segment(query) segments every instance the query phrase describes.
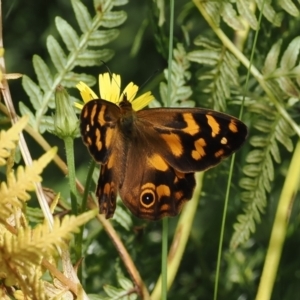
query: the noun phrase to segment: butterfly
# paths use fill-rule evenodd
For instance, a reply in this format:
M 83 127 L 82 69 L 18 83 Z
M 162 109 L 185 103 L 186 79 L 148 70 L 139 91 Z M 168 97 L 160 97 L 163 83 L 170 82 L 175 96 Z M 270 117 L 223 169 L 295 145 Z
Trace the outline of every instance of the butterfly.
M 229 115 L 212 110 L 197 108 L 153 108 L 134 111 L 125 93 L 119 105 L 100 99 L 91 100 L 85 104 L 81 112 L 80 123 L 80 128 L 83 141 L 88 148 L 95 161 L 101 164 L 101 169 L 96 192 L 99 202 L 99 210 L 107 218 L 111 218 L 115 211 L 118 192 L 125 205 L 134 215 L 140 218 L 151 220 L 157 220 L 167 216 L 174 216 L 179 213 L 184 203 L 192 198 L 195 182 L 194 173 L 211 168 L 240 148 L 247 136 L 247 128 L 245 124 L 236 118 Z

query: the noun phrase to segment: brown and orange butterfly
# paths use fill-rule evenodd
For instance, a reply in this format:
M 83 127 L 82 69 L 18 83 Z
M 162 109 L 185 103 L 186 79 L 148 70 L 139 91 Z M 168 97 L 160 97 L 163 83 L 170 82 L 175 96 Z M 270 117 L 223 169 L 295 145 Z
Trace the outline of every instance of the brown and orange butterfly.
M 152 220 L 156 220 L 166 216 L 175 216 L 180 212 L 182 205 L 192 197 L 195 184 L 194 172 L 206 170 L 214 166 L 240 148 L 247 136 L 247 128 L 245 124 L 232 116 L 211 110 L 196 108 L 157 108 L 134 111 L 125 93 L 121 101 L 118 105 L 102 99 L 91 100 L 85 104 L 82 110 L 80 127 L 83 140 L 96 162 L 101 163 L 101 169 L 96 194 L 99 200 L 100 213 L 105 214 L 106 218 L 112 217 L 116 207 L 116 201 L 118 193 L 125 204 L 136 217 Z

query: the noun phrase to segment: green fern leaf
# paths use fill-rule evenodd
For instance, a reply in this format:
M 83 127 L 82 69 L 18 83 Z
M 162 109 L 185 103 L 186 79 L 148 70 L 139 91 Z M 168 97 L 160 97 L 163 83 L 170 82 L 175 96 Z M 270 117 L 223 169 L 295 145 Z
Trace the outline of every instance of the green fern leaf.
M 31 103 L 36 110 L 38 110 L 42 104 L 43 94 L 39 86 L 27 76 L 25 75 L 23 75 L 22 80 L 22 84 L 24 89 L 29 96 L 30 94 L 30 99 Z
M 275 70 L 277 65 L 280 52 L 281 44 L 282 46 L 282 41 L 280 38 L 280 40 L 273 45 L 272 45 L 271 49 L 268 53 L 265 61 L 264 66 L 262 70 L 263 74 L 267 74 L 266 75 L 273 73 Z
M 280 67 L 283 69 L 289 70 L 295 67 L 297 60 L 298 62 L 298 57 L 300 49 L 300 36 L 297 37 L 291 41 L 283 55 L 280 62 Z
M 232 248 L 237 247 L 240 243 L 244 243 L 249 237 L 251 232 L 255 231 L 255 222 L 259 222 L 261 218 L 260 214 L 264 212 L 264 209 L 267 203 L 267 195 L 272 191 L 272 183 L 275 177 L 273 160 L 278 163 L 281 161 L 278 142 L 289 150 L 293 150 L 293 145 L 290 137 L 294 134 L 293 130 L 283 117 L 275 110 L 267 104 L 260 101 L 260 103 L 255 103 L 248 106 L 248 111 L 258 113 L 259 119 L 255 121 L 254 126 L 259 132 L 259 135 L 254 135 L 250 140 L 250 144 L 256 148 L 248 153 L 246 160 L 247 164 L 243 169 L 245 176 L 240 181 L 240 185 L 245 191 L 241 193 L 241 199 L 246 202 L 243 215 L 238 216 L 238 222 L 235 226 L 235 232 L 230 243 Z M 264 117 L 267 111 L 269 111 L 268 118 Z
M 202 4 L 206 11 L 214 21 L 217 26 L 219 26 L 220 22 L 221 3 L 222 2 L 208 1 L 204 1 Z
M 63 50 L 56 39 L 51 35 L 47 37 L 47 48 L 50 55 L 52 61 L 55 67 L 58 72 L 65 69 L 65 68 L 67 64 L 67 58 Z
M 86 50 L 81 54 L 79 54 L 75 62 L 76 65 L 81 66 L 90 66 L 99 65 L 104 61 L 110 60 L 113 57 L 114 53 L 113 51 L 108 49 L 103 49 L 105 50 L 96 50 L 98 51 L 90 50 Z
M 286 12 L 295 17 L 298 17 L 299 15 L 299 11 L 296 5 L 290 0 L 279 0 L 278 3 Z
M 95 77 L 84 73 L 80 73 L 68 72 L 65 76 L 62 82 L 62 85 L 65 87 L 73 87 L 80 81 L 81 81 L 85 82 L 88 86 L 92 86 L 95 85 L 96 81 Z M 76 100 L 77 102 L 77 99 Z
M 250 8 L 250 3 L 249 1 L 241 0 L 237 0 L 236 3 L 239 14 L 245 18 L 249 25 L 253 30 L 257 30 L 258 28 L 258 22 L 256 17 L 252 10 Z
M 186 81 L 190 78 L 190 73 L 186 70 L 188 70 L 190 64 L 186 56 L 185 50 L 181 44 L 178 44 L 174 51 L 174 58 L 172 62 L 172 72 L 171 77 L 172 75 L 171 86 L 172 86 L 171 91 L 170 99 L 171 103 L 168 103 L 168 91 L 167 84 L 163 82 L 160 85 L 160 92 L 161 98 L 163 102 L 166 106 L 170 105 L 174 107 L 185 107 L 190 106 L 188 107 L 194 106 L 194 101 L 188 100 L 192 94 L 191 87 L 186 85 Z M 168 77 L 168 71 L 166 68 L 164 71 L 164 75 L 167 80 Z
M 269 22 L 273 24 L 275 26 L 279 27 L 281 24 L 282 19 L 282 15 L 276 13 L 269 1 L 261 0 L 256 0 L 259 10 L 262 10 L 263 8 L 263 14 Z
M 244 27 L 242 23 L 237 16 L 236 12 L 233 8 L 232 4 L 228 2 L 224 2 L 223 5 L 223 10 L 221 15 L 222 15 L 224 22 L 226 22 L 229 26 L 235 30 L 244 30 Z
M 29 121 L 28 122 L 32 127 L 33 128 L 37 130 L 38 130 L 38 129 L 35 117 L 31 111 L 24 103 L 20 101 L 19 104 L 19 109 L 21 113 L 21 115 L 29 117 Z
M 101 20 L 101 26 L 108 28 L 111 28 L 119 26 L 125 22 L 127 18 L 127 14 L 123 11 L 110 11 L 105 14 Z
M 115 221 L 119 224 L 125 229 L 128 231 L 130 231 L 133 225 L 132 218 L 131 214 L 128 211 L 128 210 L 123 209 L 121 205 L 117 205 L 116 210 L 114 216 L 114 221 Z
M 82 32 L 84 33 L 89 31 L 92 26 L 92 19 L 86 7 L 85 7 L 81 1 L 77 0 L 71 0 L 72 5 L 75 15 L 77 21 Z
M 220 45 L 208 41 L 200 37 L 195 40 L 195 44 L 201 46 L 201 49 L 193 51 L 187 54 L 187 59 L 190 61 L 199 63 L 205 65 L 210 65 L 209 69 L 198 77 L 199 81 L 205 86 L 201 86 L 203 92 L 209 95 L 208 102 L 210 107 L 216 110 L 224 111 L 226 108 L 226 98 L 230 98 L 232 87 L 238 87 L 239 83 L 239 78 L 237 70 L 239 64 L 233 55 L 226 49 Z
M 109 30 L 98 30 L 94 32 L 90 35 L 90 40 L 89 38 L 88 45 L 90 46 L 99 47 L 104 45 L 112 41 L 117 38 L 119 34 L 119 30 L 115 29 L 111 29 Z
M 37 55 L 34 55 L 33 58 L 33 64 L 35 72 L 36 72 L 40 88 L 45 92 L 46 92 L 50 90 L 52 85 L 53 85 L 53 78 L 49 69 L 47 65 L 41 57 Z
M 56 27 L 61 36 L 61 37 L 65 44 L 68 50 L 71 51 L 76 50 L 78 46 L 79 42 L 79 38 L 75 30 L 70 26 L 68 22 L 63 19 L 59 17 L 56 17 L 55 20 Z

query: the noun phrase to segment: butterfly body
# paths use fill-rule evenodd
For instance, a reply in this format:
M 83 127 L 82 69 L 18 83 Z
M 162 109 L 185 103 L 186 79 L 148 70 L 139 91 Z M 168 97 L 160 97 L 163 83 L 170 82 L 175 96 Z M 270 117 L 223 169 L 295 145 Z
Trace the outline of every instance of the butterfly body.
M 184 203 L 192 197 L 195 185 L 194 172 L 202 171 L 214 166 L 240 148 L 247 135 L 247 128 L 242 122 L 235 118 L 218 112 L 197 108 L 161 108 L 133 111 L 131 104 L 124 95 L 123 99 L 118 106 L 110 102 L 101 99 L 89 101 L 82 109 L 80 129 L 83 140 L 95 160 L 102 165 L 96 193 L 99 200 L 100 213 L 104 213 L 107 218 L 112 217 L 116 206 L 116 199 L 118 192 L 126 205 L 137 217 L 153 220 L 159 219 L 165 216 L 174 216 L 178 214 Z

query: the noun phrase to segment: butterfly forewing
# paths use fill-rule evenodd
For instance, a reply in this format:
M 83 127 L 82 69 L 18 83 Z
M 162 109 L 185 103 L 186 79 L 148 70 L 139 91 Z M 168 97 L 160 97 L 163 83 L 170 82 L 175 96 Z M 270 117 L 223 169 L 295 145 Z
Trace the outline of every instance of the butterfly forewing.
M 107 101 L 102 100 L 98 99 L 99 100 L 93 100 L 84 105 L 81 114 L 81 119 L 80 128 L 81 134 L 83 141 L 88 148 L 91 154 L 97 162 L 102 163 L 106 163 L 109 156 L 113 147 L 114 147 L 115 129 L 118 118 L 120 114 L 120 108 L 116 105 Z
M 245 124 L 239 120 L 231 116 L 213 111 L 209 110 L 195 108 L 193 109 L 183 109 L 172 108 L 168 109 L 149 109 L 138 112 L 138 122 L 144 123 L 143 127 L 148 126 L 147 130 L 145 134 L 148 135 L 148 139 L 153 141 L 152 145 L 157 152 L 161 154 L 168 163 L 177 170 L 185 173 L 188 172 L 203 171 L 216 165 L 223 159 L 229 156 L 240 148 L 247 136 L 247 128 Z

